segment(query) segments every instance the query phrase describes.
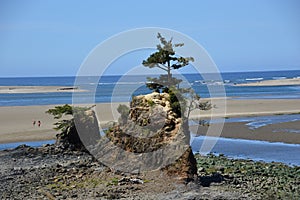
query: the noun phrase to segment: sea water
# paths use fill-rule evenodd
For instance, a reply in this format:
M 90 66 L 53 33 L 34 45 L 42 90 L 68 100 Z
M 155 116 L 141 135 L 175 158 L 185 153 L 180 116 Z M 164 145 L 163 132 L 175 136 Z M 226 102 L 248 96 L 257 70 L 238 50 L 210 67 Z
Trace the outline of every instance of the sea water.
M 263 141 L 246 140 L 242 139 L 216 138 L 205 136 L 200 136 L 196 137 L 192 136 L 191 139 L 191 143 L 192 149 L 194 153 L 202 153 L 204 152 L 199 152 L 204 140 L 217 140 L 216 144 L 213 148 L 209 153 L 220 154 L 224 154 L 230 158 L 241 159 L 249 159 L 257 161 L 272 162 L 281 162 L 293 166 L 300 166 L 300 159 L 299 155 L 300 149 L 300 144 L 290 144 L 275 142 L 275 143 Z M 20 142 L 14 143 L 0 144 L 0 150 L 7 149 L 15 148 L 21 144 L 25 144 L 29 146 L 36 147 L 42 146 L 44 144 L 52 144 L 56 141 L 52 140 L 45 141 Z
M 200 150 L 204 140 L 215 140 L 216 144 L 209 153 L 219 154 L 223 154 L 231 158 L 244 159 L 249 159 L 257 161 L 274 162 L 281 162 L 293 166 L 293 165 L 300 166 L 300 157 L 299 153 L 300 151 L 300 144 L 289 144 L 277 142 L 272 142 L 252 140 L 237 139 L 221 138 L 223 137 L 217 138 L 205 136 L 200 136 L 196 137 L 191 137 L 191 145 L 194 153 L 208 153 L 206 152 L 200 152 Z
M 262 86 L 258 87 L 250 86 L 245 86 L 241 87 L 235 85 L 239 83 L 253 82 L 258 80 L 271 80 L 289 78 L 295 78 L 300 77 L 300 70 L 294 71 L 255 72 L 222 73 L 222 80 L 203 80 L 200 74 L 184 74 L 184 76 L 189 83 L 188 85 L 194 88 L 195 91 L 203 97 L 222 96 L 233 97 L 237 99 L 251 99 L 255 98 L 264 99 L 276 99 L 274 98 L 296 99 L 300 99 L 300 86 Z M 151 91 L 144 85 L 147 81 L 147 76 L 140 75 L 130 76 L 103 76 L 99 78 L 97 77 L 86 77 L 83 84 L 81 85 L 82 89 L 87 89 L 96 88 L 95 94 L 84 92 L 75 95 L 79 98 L 85 99 L 87 95 L 95 95 L 95 101 L 89 103 L 120 102 L 129 101 L 132 95 L 145 94 L 149 93 Z M 16 94 L 0 94 L 0 106 L 17 106 L 38 105 L 61 104 L 72 104 L 72 93 L 65 92 L 53 93 L 42 93 Z M 73 86 L 76 77 L 20 77 L 18 78 L 0 78 L 0 86 Z M 215 92 L 214 94 L 210 94 L 208 88 L 211 87 L 218 86 L 220 85 L 224 86 L 226 94 Z M 117 92 L 114 88 L 118 88 Z

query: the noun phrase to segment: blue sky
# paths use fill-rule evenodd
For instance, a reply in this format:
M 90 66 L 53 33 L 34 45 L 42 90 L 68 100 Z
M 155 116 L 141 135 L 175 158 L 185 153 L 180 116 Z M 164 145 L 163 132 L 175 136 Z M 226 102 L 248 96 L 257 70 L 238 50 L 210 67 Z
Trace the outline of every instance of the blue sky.
M 206 49 L 222 72 L 231 71 L 290 70 L 300 69 L 300 0 L 229 0 L 223 1 L 219 0 L 169 1 L 154 0 L 148 1 L 136 1 L 132 0 L 122 1 L 111 0 L 107 1 L 69 1 L 47 0 L 42 1 L 0 0 L 0 77 L 23 76 L 63 76 L 76 75 L 78 69 L 85 58 L 94 47 L 108 38 L 120 32 L 135 28 L 150 27 L 159 27 L 173 29 L 183 33 L 193 38 Z M 142 54 L 135 58 L 131 56 L 124 60 L 119 70 L 110 73 L 121 74 L 146 57 Z

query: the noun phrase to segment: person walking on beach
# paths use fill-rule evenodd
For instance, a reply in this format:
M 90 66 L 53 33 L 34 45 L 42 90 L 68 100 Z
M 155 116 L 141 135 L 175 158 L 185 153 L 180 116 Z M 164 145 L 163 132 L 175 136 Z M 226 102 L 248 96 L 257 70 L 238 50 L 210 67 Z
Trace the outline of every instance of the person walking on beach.
M 34 119 L 32 123 L 34 128 L 34 125 L 35 127 L 36 122 Z
M 41 125 L 41 121 L 39 119 L 38 123 L 38 127 L 42 126 Z

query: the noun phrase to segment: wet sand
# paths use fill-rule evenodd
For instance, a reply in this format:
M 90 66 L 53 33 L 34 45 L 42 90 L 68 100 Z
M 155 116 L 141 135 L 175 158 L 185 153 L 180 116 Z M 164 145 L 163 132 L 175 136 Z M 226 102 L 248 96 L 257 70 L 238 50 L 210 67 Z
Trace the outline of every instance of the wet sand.
M 240 139 L 255 140 L 274 142 L 279 142 L 295 144 L 300 144 L 300 133 L 287 132 L 291 129 L 294 130 L 300 130 L 300 121 L 296 121 L 294 122 L 289 122 L 274 124 L 262 127 L 252 130 L 245 124 L 247 123 L 239 122 L 225 123 L 222 131 L 220 137 Z M 203 136 L 207 135 L 208 126 L 190 126 L 190 130 L 197 135 L 203 135 Z

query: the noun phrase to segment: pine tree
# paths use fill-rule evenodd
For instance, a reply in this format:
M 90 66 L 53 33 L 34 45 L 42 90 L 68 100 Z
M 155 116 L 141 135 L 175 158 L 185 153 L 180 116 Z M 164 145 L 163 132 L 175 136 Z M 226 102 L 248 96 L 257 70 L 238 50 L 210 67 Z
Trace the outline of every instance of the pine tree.
M 179 84 L 183 81 L 174 77 L 173 78 L 171 71 L 174 70 L 179 69 L 183 67 L 188 65 L 190 61 L 194 61 L 193 57 L 184 57 L 176 56 L 174 48 L 184 46 L 184 43 L 172 44 L 172 37 L 168 42 L 159 32 L 157 36 L 161 43 L 157 45 L 157 51 L 149 56 L 149 57 L 141 63 L 146 67 L 152 68 L 156 67 L 163 70 L 168 73 L 165 75 L 160 75 L 159 78 L 148 78 L 149 83 L 147 83 L 147 87 L 152 90 L 159 92 L 161 90 L 165 91 L 172 87 L 176 87 L 179 88 Z
M 153 53 L 145 60 L 141 63 L 146 67 L 152 68 L 156 67 L 161 69 L 167 73 L 163 74 L 156 78 L 147 77 L 149 82 L 145 84 L 148 88 L 157 92 L 166 92 L 170 94 L 170 99 L 172 110 L 177 113 L 178 117 L 183 117 L 188 118 L 193 110 L 197 109 L 204 110 L 208 110 L 212 108 L 211 104 L 208 102 L 200 102 L 200 96 L 191 88 L 180 88 L 179 85 L 182 81 L 181 79 L 178 79 L 172 76 L 172 70 L 176 70 L 188 65 L 189 63 L 194 61 L 194 57 L 186 57 L 176 56 L 175 48 L 184 46 L 184 43 L 172 44 L 172 37 L 168 42 L 159 32 L 157 36 L 161 43 L 157 45 L 157 52 Z M 184 113 L 184 115 L 181 114 Z

